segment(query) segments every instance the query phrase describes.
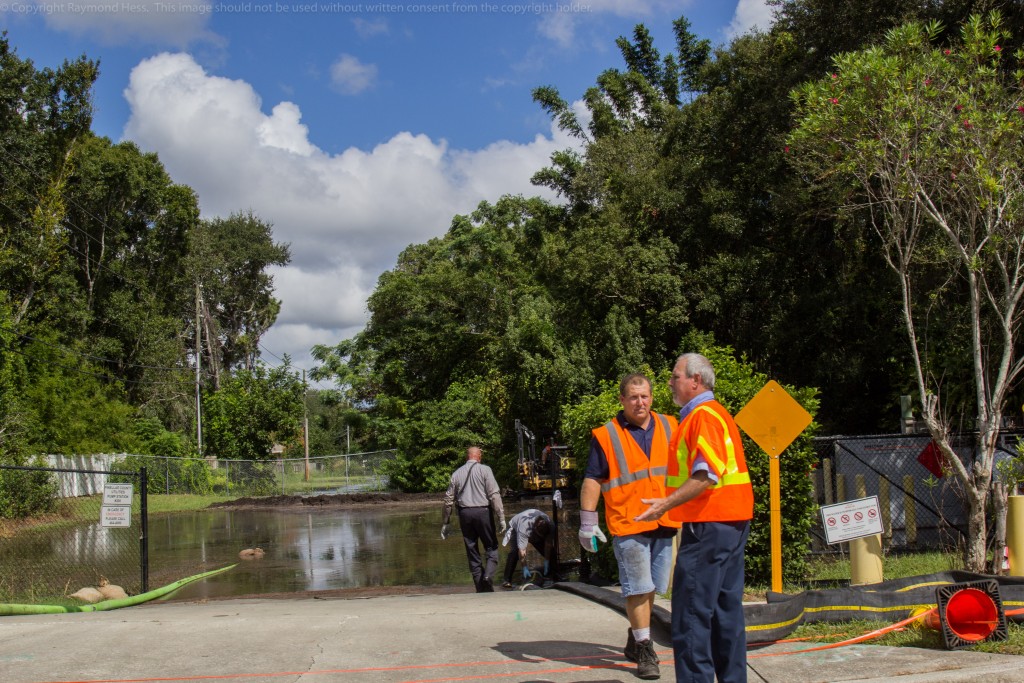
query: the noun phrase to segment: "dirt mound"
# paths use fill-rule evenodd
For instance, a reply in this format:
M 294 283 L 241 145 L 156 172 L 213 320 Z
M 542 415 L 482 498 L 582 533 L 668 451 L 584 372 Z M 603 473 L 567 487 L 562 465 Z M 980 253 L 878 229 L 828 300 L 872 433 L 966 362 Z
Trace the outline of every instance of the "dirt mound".
M 304 496 L 296 495 L 280 495 L 260 497 L 244 497 L 231 501 L 210 504 L 210 508 L 241 508 L 264 507 L 305 509 L 311 507 L 364 507 L 395 506 L 436 502 L 440 503 L 443 499 L 443 493 L 417 493 L 371 492 L 369 493 L 335 494 L 324 494 Z

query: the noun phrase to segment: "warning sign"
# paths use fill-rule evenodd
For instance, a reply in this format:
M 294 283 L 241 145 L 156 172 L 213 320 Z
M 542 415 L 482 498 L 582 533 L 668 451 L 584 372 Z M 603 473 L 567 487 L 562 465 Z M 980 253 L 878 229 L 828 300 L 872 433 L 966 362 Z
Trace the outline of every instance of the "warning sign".
M 780 454 L 812 421 L 812 416 L 776 382 L 772 380 L 767 383 L 746 405 L 734 418 L 737 425 L 747 433 L 750 438 L 770 456 L 777 458 Z
M 131 527 L 131 506 L 102 505 L 101 510 L 101 527 Z
M 828 545 L 882 533 L 883 529 L 877 496 L 864 498 L 821 507 L 822 519 Z

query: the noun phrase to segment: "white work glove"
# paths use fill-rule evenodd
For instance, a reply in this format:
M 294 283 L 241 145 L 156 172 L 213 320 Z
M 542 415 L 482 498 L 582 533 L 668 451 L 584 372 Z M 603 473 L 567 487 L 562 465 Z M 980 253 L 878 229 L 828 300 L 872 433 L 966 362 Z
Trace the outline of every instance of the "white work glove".
M 441 540 L 445 540 L 448 536 L 449 530 L 449 524 L 443 524 L 441 528 L 441 534 L 440 532 Z
M 598 541 L 607 542 L 607 539 L 598 526 L 598 515 L 597 511 L 590 511 L 580 510 L 580 518 L 579 541 L 583 549 L 590 552 L 597 552 L 598 548 Z
M 505 519 L 501 516 L 499 523 L 499 527 L 498 534 L 503 535 L 507 528 L 507 524 Z

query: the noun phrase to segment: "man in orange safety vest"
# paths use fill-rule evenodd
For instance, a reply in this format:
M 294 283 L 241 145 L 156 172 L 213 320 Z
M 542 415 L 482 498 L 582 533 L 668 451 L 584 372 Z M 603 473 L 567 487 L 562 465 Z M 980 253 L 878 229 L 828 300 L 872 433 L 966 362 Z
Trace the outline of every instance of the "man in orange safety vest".
M 681 406 L 679 426 L 672 439 L 666 482 L 667 496 L 643 500 L 651 506 L 635 518 L 639 521 L 660 519 L 666 512 L 671 520 L 682 522 L 672 589 L 672 636 L 677 683 L 736 683 L 747 681 L 745 628 L 743 611 L 744 553 L 753 512 L 753 493 L 739 432 L 731 414 L 714 398 L 715 374 L 710 361 L 699 353 L 679 356 L 669 382 L 675 404 Z
M 660 678 L 659 661 L 651 636 L 650 624 L 655 594 L 667 592 L 671 566 L 672 542 L 681 523 L 667 519 L 635 520 L 646 508 L 641 499 L 668 496 L 664 483 L 669 453 L 669 442 L 676 424 L 675 418 L 650 411 L 652 394 L 650 381 L 644 374 L 634 373 L 621 379 L 619 401 L 623 409 L 611 421 L 592 431 L 591 447 L 580 497 L 581 509 L 580 542 L 585 550 L 596 553 L 598 540 L 606 540 L 598 525 L 597 504 L 604 497 L 605 521 L 611 534 L 629 626 L 624 654 L 628 659 L 637 663 L 638 678 L 650 680 Z

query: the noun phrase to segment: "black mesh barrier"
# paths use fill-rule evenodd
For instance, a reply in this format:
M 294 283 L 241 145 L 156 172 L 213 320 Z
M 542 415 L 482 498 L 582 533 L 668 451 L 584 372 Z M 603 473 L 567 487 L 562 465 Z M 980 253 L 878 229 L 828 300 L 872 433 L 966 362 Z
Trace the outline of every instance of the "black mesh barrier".
M 959 552 L 967 535 L 967 507 L 962 484 L 942 459 L 927 433 L 890 435 L 818 437 L 814 441 L 819 461 L 814 473 L 814 491 L 819 507 L 870 497 L 877 497 L 883 530 L 882 541 L 884 550 L 899 552 L 932 551 Z M 970 472 L 977 453 L 977 434 L 959 434 L 952 437 L 952 447 Z M 994 479 L 1002 477 L 1000 463 L 1009 463 L 1018 458 L 1015 448 L 1021 433 L 1007 432 L 1002 435 L 993 474 Z M 819 553 L 842 552 L 847 543 L 828 545 L 820 515 L 813 526 L 812 550 Z

